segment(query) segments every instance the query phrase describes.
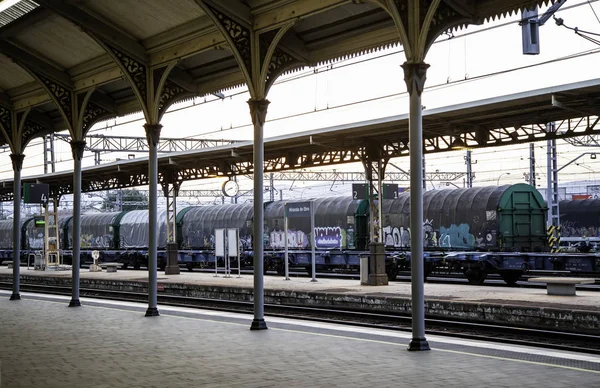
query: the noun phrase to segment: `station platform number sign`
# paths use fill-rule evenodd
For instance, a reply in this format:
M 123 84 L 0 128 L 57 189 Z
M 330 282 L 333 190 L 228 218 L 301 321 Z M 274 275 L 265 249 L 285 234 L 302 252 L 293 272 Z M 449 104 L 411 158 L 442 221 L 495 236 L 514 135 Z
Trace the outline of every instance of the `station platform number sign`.
M 25 203 L 32 203 L 45 204 L 48 202 L 49 194 L 49 184 L 33 184 L 27 183 L 23 185 L 23 198 Z
M 354 200 L 360 200 L 369 198 L 369 187 L 367 183 L 352 184 L 352 196 Z M 394 199 L 398 198 L 399 187 L 398 184 L 391 184 L 383 183 L 383 199 Z

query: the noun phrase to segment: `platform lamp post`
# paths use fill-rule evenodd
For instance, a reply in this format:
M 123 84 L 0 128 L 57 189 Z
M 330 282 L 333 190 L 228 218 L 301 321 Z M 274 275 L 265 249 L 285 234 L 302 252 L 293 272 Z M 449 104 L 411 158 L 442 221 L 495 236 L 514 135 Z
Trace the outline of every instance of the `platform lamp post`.
M 500 180 L 502 176 L 506 175 L 510 175 L 510 172 L 505 172 L 501 174 L 500 175 L 497 180 L 497 186 L 499 186 Z

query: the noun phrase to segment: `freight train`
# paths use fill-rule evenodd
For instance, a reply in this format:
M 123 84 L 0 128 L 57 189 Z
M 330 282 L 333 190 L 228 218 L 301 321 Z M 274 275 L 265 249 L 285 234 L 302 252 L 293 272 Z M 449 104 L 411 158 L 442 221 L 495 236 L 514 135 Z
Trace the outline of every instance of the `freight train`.
M 525 272 L 532 270 L 599 272 L 600 260 L 587 254 L 587 260 L 575 254 L 561 256 L 548 254 L 546 227 L 546 206 L 540 193 L 534 188 L 525 184 L 430 191 L 423 194 L 425 266 L 425 276 L 434 271 L 462 272 L 472 284 L 481 284 L 490 273 L 497 273 L 508 283 L 513 283 Z M 347 197 L 309 199 L 314 208 L 316 265 L 318 271 L 341 272 L 358 272 L 361 256 L 368 256 L 370 222 L 369 201 Z M 188 207 L 179 211 L 176 218 L 178 261 L 187 268 L 225 266 L 222 258 L 215 259 L 215 228 L 237 229 L 239 238 L 240 267 L 252 270 L 254 240 L 252 235 L 253 215 L 252 204 L 240 204 Z M 147 265 L 148 245 L 148 212 L 143 210 L 87 214 L 81 217 L 81 263 L 91 263 L 93 250 L 99 252 L 101 261 L 122 263 L 124 267 L 140 268 Z M 410 269 L 410 198 L 408 193 L 400 193 L 396 199 L 383 201 L 381 233 L 386 250 L 386 272 L 390 279 L 395 279 L 399 271 Z M 264 247 L 264 272 L 284 273 L 284 201 L 265 203 L 264 233 L 260 240 Z M 312 267 L 310 218 L 288 218 L 289 268 L 306 270 L 310 274 Z M 30 217 L 21 224 L 22 260 L 43 247 L 44 230 Z M 60 245 L 65 262 L 69 263 L 72 244 L 72 217 L 60 217 L 58 221 L 61 232 Z M 160 270 L 165 268 L 167 236 L 166 213 L 163 209 L 158 215 L 158 263 Z M 12 220 L 2 220 L 0 224 L 0 255 L 4 260 L 12 255 Z

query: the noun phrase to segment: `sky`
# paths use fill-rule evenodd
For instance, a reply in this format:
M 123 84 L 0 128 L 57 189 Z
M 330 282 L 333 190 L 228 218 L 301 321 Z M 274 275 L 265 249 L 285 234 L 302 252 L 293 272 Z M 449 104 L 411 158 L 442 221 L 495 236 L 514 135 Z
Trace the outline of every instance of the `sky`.
M 522 54 L 520 14 L 454 32 L 451 36 L 441 36 L 425 57 L 430 66 L 422 99 L 425 110 L 551 86 L 599 78 L 600 46 L 584 39 L 550 19 L 540 30 L 541 54 L 532 56 Z M 401 45 L 367 55 L 303 70 L 280 77 L 269 93 L 270 105 L 264 130 L 267 137 L 408 113 L 408 100 L 401 65 L 405 60 Z M 224 91 L 225 99 L 209 96 L 174 105 L 163 118 L 162 137 L 183 137 L 252 140 L 252 129 L 247 102 L 249 96 L 245 88 Z M 474 186 L 521 183 L 525 181 L 524 173 L 529 173 L 529 144 L 472 150 Z M 569 1 L 555 14 L 564 20 L 565 25 L 600 34 L 600 1 Z M 282 190 L 284 199 L 326 195 L 349 195 L 351 183 L 310 182 L 302 183 L 276 182 L 275 188 Z M 570 191 L 586 191 L 586 185 L 597 184 L 600 160 L 585 156 L 560 172 L 559 182 L 585 181 Z M 142 116 L 137 114 L 97 124 L 90 132 L 110 135 L 144 136 Z M 426 155 L 426 171 L 465 172 L 464 150 Z M 23 176 L 43 174 L 41 140 L 35 140 L 26 152 Z M 70 145 L 59 141 L 55 144 L 57 172 L 71 170 L 73 165 Z M 559 167 L 585 152 L 594 152 L 594 148 L 574 146 L 558 141 Z M 546 187 L 546 141 L 535 143 L 538 187 Z M 181 189 L 219 189 L 225 178 L 184 183 Z M 0 179 L 12 179 L 12 170 L 9 152 L 0 153 Z M 428 189 L 464 187 L 461 180 L 452 182 L 428 182 Z M 320 170 L 364 171 L 361 164 L 329 166 Z M 179 198 L 179 204 L 212 203 L 221 199 L 209 198 L 193 199 Z M 103 163 L 127 158 L 127 154 L 102 154 Z M 390 160 L 395 165 L 408 171 L 408 157 Z M 252 180 L 240 178 L 240 192 L 252 189 Z M 83 166 L 94 165 L 94 155 L 86 151 Z

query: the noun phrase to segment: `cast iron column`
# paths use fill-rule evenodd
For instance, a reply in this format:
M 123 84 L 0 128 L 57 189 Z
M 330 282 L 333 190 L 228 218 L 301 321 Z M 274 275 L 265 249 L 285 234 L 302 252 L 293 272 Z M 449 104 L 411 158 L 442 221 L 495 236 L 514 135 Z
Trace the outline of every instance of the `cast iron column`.
M 77 307 L 81 305 L 79 297 L 80 295 L 80 232 L 81 210 L 81 194 L 82 178 L 81 174 L 84 149 L 86 143 L 82 140 L 75 140 L 70 142 L 74 161 L 73 182 L 73 221 L 72 242 L 73 246 L 72 255 L 72 298 L 68 307 Z M 57 240 L 57 247 L 59 242 Z
M 413 337 L 408 350 L 429 350 L 429 344 L 425 338 L 424 321 L 424 285 L 423 228 L 423 189 L 422 184 L 423 180 L 422 171 L 423 149 L 422 120 L 422 114 L 421 95 L 423 91 L 428 65 L 424 63 L 411 63 L 405 62 L 402 66 L 404 70 L 405 80 L 410 98 L 409 121 L 410 169 L 410 220 L 411 234 L 410 238 L 411 254 L 411 273 L 412 323 Z
M 148 165 L 149 171 L 148 175 L 149 181 L 149 240 L 148 263 L 148 299 L 148 307 L 145 316 L 158 316 L 159 312 L 157 306 L 157 193 L 158 173 L 157 146 L 160 138 L 161 124 L 145 124 L 144 126 L 149 147 L 149 154 Z
M 248 102 L 254 129 L 253 163 L 254 169 L 254 189 L 253 198 L 254 202 L 253 243 L 254 255 L 253 259 L 254 297 L 254 318 L 251 325 L 251 330 L 263 330 L 268 328 L 264 319 L 264 260 L 263 255 L 264 213 L 263 209 L 264 149 L 263 128 L 266 117 L 269 101 L 265 99 L 250 99 Z
M 20 254 L 21 242 L 20 225 L 21 215 L 20 211 L 21 193 L 21 173 L 23 162 L 25 155 L 21 154 L 11 154 L 10 156 L 12 161 L 14 174 L 13 192 L 13 276 L 13 292 L 9 300 L 20 300 Z

